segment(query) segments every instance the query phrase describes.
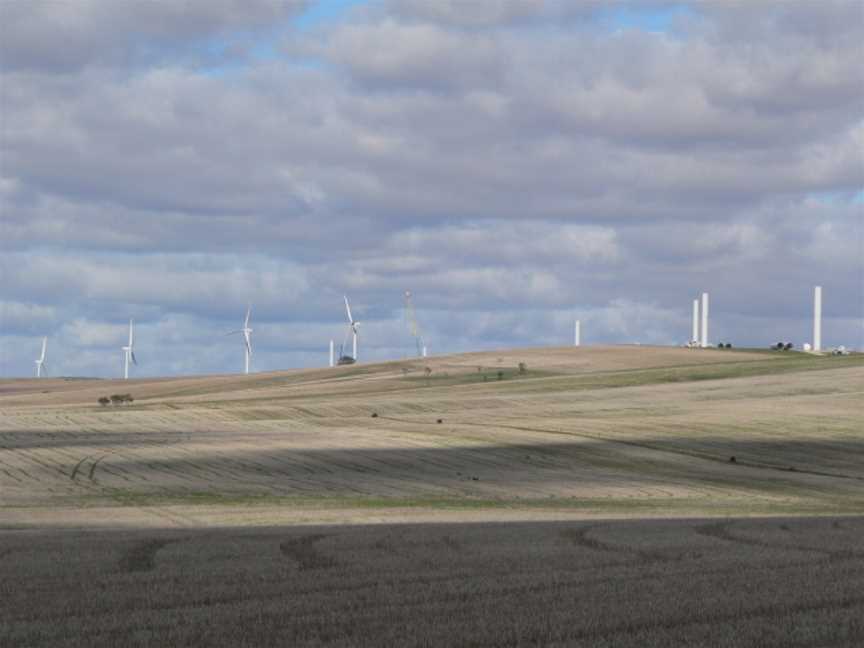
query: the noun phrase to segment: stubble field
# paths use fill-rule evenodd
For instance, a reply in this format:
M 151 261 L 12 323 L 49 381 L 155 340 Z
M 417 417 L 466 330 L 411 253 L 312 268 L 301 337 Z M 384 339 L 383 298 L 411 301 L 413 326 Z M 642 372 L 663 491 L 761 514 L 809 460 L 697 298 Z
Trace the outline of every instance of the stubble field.
M 587 347 L 474 354 L 331 369 L 236 376 L 120 381 L 45 379 L 0 382 L 0 644 L 21 645 L 278 645 L 332 643 L 347 645 L 670 645 L 855 645 L 864 639 L 864 548 L 864 434 L 862 430 L 863 357 L 637 347 Z M 133 405 L 99 407 L 98 397 L 129 392 Z

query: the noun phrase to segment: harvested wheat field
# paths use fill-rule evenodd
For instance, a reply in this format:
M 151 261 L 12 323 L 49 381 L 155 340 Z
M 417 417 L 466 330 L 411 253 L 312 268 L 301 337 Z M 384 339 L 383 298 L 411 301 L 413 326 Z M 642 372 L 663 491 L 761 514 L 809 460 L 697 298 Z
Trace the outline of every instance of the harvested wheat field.
M 504 351 L 335 368 L 248 375 L 117 381 L 60 379 L 0 381 L 0 645 L 289 645 L 331 643 L 342 645 L 856 645 L 864 640 L 864 518 L 864 357 L 646 347 L 587 347 Z M 132 404 L 99 406 L 97 398 L 130 393 Z

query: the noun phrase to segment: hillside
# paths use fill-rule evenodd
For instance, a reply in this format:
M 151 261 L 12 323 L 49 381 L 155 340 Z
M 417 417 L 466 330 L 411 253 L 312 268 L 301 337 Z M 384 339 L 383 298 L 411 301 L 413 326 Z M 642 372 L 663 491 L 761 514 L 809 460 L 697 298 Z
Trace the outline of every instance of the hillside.
M 257 374 L 119 381 L 57 379 L 0 381 L 0 508 L 17 524 L 256 524 L 295 520 L 342 521 L 374 517 L 503 519 L 594 515 L 643 516 L 864 512 L 864 441 L 861 428 L 864 357 L 626 346 L 513 350 L 334 368 Z M 97 398 L 119 392 L 134 395 L 133 405 L 100 407 Z

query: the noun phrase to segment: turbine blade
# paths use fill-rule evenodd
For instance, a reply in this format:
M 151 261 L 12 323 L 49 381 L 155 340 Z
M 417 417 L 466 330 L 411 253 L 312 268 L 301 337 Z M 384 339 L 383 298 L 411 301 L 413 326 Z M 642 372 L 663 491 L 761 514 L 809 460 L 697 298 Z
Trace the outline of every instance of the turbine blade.
M 244 328 L 248 328 L 250 316 L 251 314 L 251 304 L 247 306 L 247 310 L 244 322 Z
M 130 349 L 130 355 L 133 363 L 136 365 L 138 364 L 137 361 L 136 357 L 133 350 L 132 352 Z
M 349 303 L 347 296 L 344 296 L 346 310 L 349 322 L 353 324 L 353 319 Z
M 130 319 L 129 330 L 129 346 L 131 347 L 133 344 L 133 321 L 134 320 Z

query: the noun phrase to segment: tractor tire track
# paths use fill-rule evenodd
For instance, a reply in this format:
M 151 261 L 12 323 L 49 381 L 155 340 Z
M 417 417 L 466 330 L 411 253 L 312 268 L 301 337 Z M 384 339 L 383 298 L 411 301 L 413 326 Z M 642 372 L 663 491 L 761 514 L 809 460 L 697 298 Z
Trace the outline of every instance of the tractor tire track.
M 155 568 L 155 564 L 156 556 L 161 549 L 170 544 L 178 542 L 178 539 L 148 539 L 133 546 L 122 556 L 118 562 L 118 566 L 121 571 L 125 573 L 131 573 L 151 571 Z
M 316 543 L 329 536 L 322 534 L 313 534 L 287 540 L 280 543 L 279 547 L 282 554 L 296 562 L 300 571 L 316 569 L 329 569 L 338 566 L 338 560 L 320 551 L 315 547 Z
M 677 562 L 687 558 L 686 553 L 680 551 L 674 555 L 657 550 L 652 551 L 633 547 L 605 542 L 588 535 L 591 531 L 601 528 L 601 525 L 591 525 L 583 527 L 561 530 L 560 535 L 570 541 L 575 545 L 592 550 L 618 554 L 628 554 L 638 558 L 640 563 L 649 562 Z
M 693 527 L 697 534 L 736 544 L 775 550 L 795 551 L 820 554 L 833 561 L 839 561 L 864 558 L 864 551 L 858 551 L 850 549 L 842 549 L 834 550 L 816 547 L 790 544 L 779 544 L 732 534 L 729 529 L 730 524 L 723 522 Z

